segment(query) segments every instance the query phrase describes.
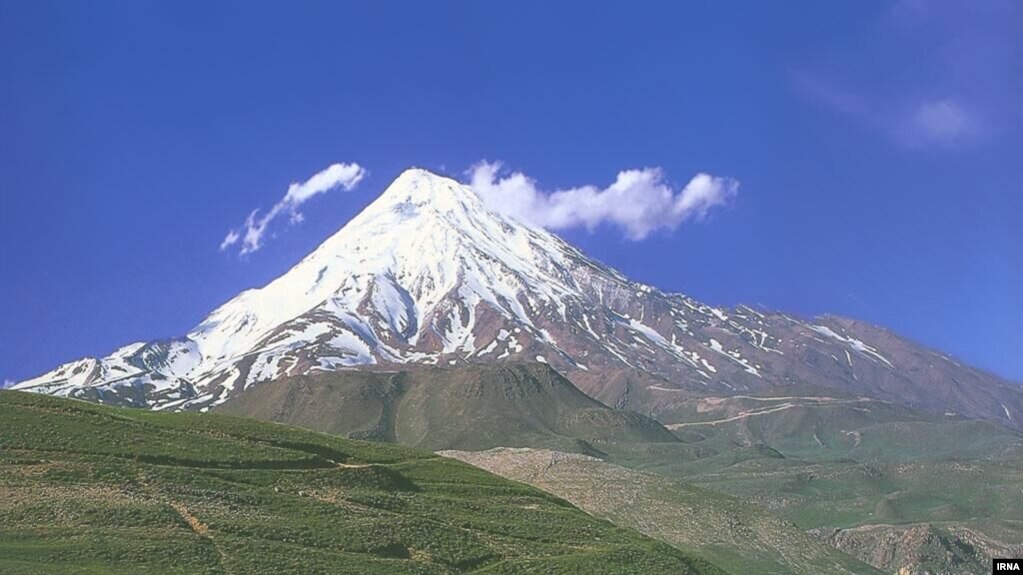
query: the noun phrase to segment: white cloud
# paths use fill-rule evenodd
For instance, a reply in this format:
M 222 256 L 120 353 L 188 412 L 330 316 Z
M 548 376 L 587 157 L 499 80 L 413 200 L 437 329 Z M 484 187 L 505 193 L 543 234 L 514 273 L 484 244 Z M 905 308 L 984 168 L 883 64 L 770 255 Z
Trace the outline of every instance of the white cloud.
M 711 209 L 725 204 L 737 194 L 739 184 L 736 180 L 699 173 L 677 194 L 664 180 L 663 172 L 658 168 L 637 169 L 621 171 L 611 185 L 603 189 L 590 185 L 549 192 L 542 192 L 533 179 L 520 172 L 501 176 L 501 162 L 480 162 L 468 170 L 471 186 L 490 209 L 545 228 L 556 229 L 583 227 L 591 230 L 605 223 L 621 228 L 629 240 L 641 240 L 656 230 L 675 230 L 683 221 L 704 219 Z
M 347 164 L 340 164 L 336 163 L 311 177 L 304 183 L 292 183 L 289 187 L 287 193 L 281 203 L 291 206 L 297 206 L 314 196 L 338 187 L 343 187 L 345 191 L 350 191 L 358 184 L 367 172 L 359 165 L 355 163 Z
M 305 217 L 297 210 L 303 203 L 316 196 L 337 188 L 350 192 L 366 176 L 366 169 L 355 163 L 336 163 L 317 173 L 304 182 L 290 184 L 284 197 L 260 218 L 258 209 L 252 211 L 241 228 L 229 230 L 221 244 L 219 249 L 223 251 L 241 242 L 240 254 L 245 255 L 259 250 L 263 245 L 265 235 L 271 223 L 282 214 L 288 214 L 291 225 L 301 223 Z
M 219 249 L 223 251 L 237 242 L 240 237 L 240 233 L 236 230 L 230 230 L 227 235 L 222 242 Z
M 14 381 L 9 379 L 5 379 L 2 385 L 0 385 L 0 389 L 4 389 L 8 388 L 12 386 L 17 382 Z

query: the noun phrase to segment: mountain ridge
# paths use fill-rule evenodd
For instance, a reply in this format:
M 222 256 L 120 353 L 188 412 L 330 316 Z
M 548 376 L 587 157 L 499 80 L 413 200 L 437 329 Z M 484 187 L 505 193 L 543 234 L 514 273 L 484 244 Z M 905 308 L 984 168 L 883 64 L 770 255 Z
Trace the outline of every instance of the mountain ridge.
M 246 290 L 217 309 L 182 338 L 125 346 L 104 358 L 83 358 L 13 388 L 155 409 L 208 410 L 251 386 L 281 377 L 376 365 L 490 363 L 530 361 L 549 363 L 589 395 L 610 406 L 648 413 L 670 413 L 675 399 L 741 394 L 764 395 L 787 389 L 815 389 L 827 394 L 865 395 L 952 417 L 981 418 L 1019 429 L 1023 420 L 1023 388 L 862 322 L 827 315 L 810 321 L 742 305 L 722 310 L 636 282 L 584 254 L 551 233 L 488 210 L 470 187 L 418 168 L 404 171 L 374 202 L 283 275 L 261 288 Z

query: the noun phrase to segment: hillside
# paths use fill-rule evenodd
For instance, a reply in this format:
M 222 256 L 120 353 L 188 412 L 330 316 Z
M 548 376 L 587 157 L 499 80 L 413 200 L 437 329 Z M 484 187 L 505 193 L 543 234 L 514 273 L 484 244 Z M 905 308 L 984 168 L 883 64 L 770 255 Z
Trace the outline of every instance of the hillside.
M 968 575 L 989 573 L 992 558 L 1019 557 L 1023 552 L 1023 542 L 1020 538 L 1018 527 L 1006 526 L 998 522 L 982 521 L 963 523 L 945 523 L 941 521 L 902 525 L 879 524 L 839 530 L 815 530 L 814 534 L 821 540 L 893 574 L 904 566 L 912 573 L 929 573 L 937 575 Z
M 659 423 L 637 413 L 611 409 L 585 395 L 548 365 L 535 364 L 471 365 L 456 367 L 411 367 L 397 372 L 343 371 L 285 378 L 246 390 L 215 409 L 220 412 L 292 424 L 353 438 L 389 441 L 433 451 L 444 449 L 480 450 L 495 447 L 544 447 L 599 455 L 640 443 L 680 444 L 679 440 Z
M 875 400 L 783 397 L 774 399 L 722 398 L 693 406 L 687 424 L 669 426 L 691 446 L 712 454 L 694 461 L 634 459 L 629 463 L 712 490 L 742 498 L 812 533 L 815 537 L 890 573 L 904 567 L 913 572 L 958 575 L 989 572 L 991 557 L 1013 556 L 1023 550 L 1023 496 L 1023 434 L 994 424 L 926 414 Z
M 868 398 L 802 395 L 707 397 L 677 401 L 670 415 L 686 423 L 663 426 L 638 414 L 608 408 L 587 397 L 545 364 L 511 364 L 503 366 L 411 367 L 396 372 L 348 371 L 287 378 L 248 389 L 215 410 L 294 424 L 347 436 L 401 443 L 434 450 L 459 450 L 457 457 L 563 497 L 590 512 L 705 555 L 723 567 L 768 567 L 785 572 L 812 572 L 832 560 L 816 541 L 846 550 L 863 561 L 891 572 L 909 564 L 964 574 L 1000 551 L 1023 544 L 1023 528 L 1012 519 L 1022 512 L 1018 490 L 1023 448 L 1023 434 L 995 424 L 912 410 L 890 402 Z M 799 550 L 783 549 L 782 543 L 799 544 Z M 492 449 L 500 447 L 523 447 L 535 450 Z
M 726 447 L 766 444 L 790 457 L 804 457 L 810 459 L 852 459 L 863 462 L 886 462 L 947 459 L 1023 460 L 1023 434 L 994 423 L 967 419 L 951 414 L 939 415 L 910 409 L 895 403 L 867 397 L 836 397 L 797 395 L 748 396 L 742 395 L 694 398 L 677 402 L 669 414 L 659 414 L 660 418 L 678 421 L 665 426 L 688 443 Z
M 821 573 L 842 574 L 881 574 L 870 566 L 815 540 L 795 526 L 740 500 L 681 483 L 656 474 L 644 473 L 617 466 L 592 457 L 546 450 L 516 449 L 495 449 L 482 452 L 446 451 L 442 455 L 456 458 L 508 478 L 527 483 L 563 498 L 598 517 L 606 518 L 702 555 L 736 575 L 748 573 L 814 575 Z
M 508 481 L 455 461 L 393 445 L 345 440 L 296 428 L 218 415 L 157 413 L 106 407 L 72 400 L 6 391 L 0 393 L 0 572 L 14 574 L 59 573 L 433 573 L 486 572 L 721 574 L 713 565 L 632 531 L 592 518 L 567 503 L 528 486 Z

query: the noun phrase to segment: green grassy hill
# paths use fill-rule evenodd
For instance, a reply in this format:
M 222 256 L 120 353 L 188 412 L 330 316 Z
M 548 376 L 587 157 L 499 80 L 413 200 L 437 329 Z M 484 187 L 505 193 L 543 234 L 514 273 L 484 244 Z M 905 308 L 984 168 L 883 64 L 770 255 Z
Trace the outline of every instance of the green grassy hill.
M 625 573 L 720 574 L 713 565 L 628 529 L 595 519 L 560 499 L 449 459 L 394 445 L 351 441 L 286 426 L 213 414 L 172 414 L 105 407 L 73 400 L 8 391 L 0 392 L 0 572 L 14 574 L 41 573 L 455 573 L 462 572 Z
M 445 449 L 481 450 L 496 447 L 541 447 L 599 455 L 623 445 L 639 443 L 682 443 L 658 422 L 634 412 L 613 410 L 584 394 L 565 378 L 545 364 L 513 364 L 505 366 L 472 365 L 455 368 L 426 367 L 397 372 L 345 371 L 287 378 L 255 386 L 218 408 L 219 412 L 287 423 L 353 438 L 389 441 L 433 451 Z

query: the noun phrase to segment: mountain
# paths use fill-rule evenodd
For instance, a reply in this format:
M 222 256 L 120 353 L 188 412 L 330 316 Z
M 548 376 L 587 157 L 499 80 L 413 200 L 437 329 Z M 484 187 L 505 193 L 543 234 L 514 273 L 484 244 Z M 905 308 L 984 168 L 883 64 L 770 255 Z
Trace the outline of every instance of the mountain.
M 125 573 L 142 574 L 383 573 L 394 574 L 515 573 L 608 573 L 726 575 L 707 561 L 635 532 L 594 518 L 556 497 L 431 453 L 387 444 L 352 441 L 287 426 L 213 414 L 155 413 L 4 390 L 0 392 L 0 570 L 4 574 L 53 574 Z
M 630 408 L 675 425 L 693 398 L 775 396 L 868 397 L 950 417 L 987 419 L 1019 430 L 1023 421 L 1023 388 L 865 323 L 829 316 L 809 321 L 746 306 L 722 310 L 636 282 L 586 256 L 551 233 L 488 210 L 470 187 L 420 169 L 403 172 L 373 203 L 289 271 L 262 288 L 247 290 L 217 309 L 183 338 L 125 346 L 105 358 L 83 358 L 13 387 L 19 389 L 164 410 L 206 410 L 255 385 L 278 378 L 370 366 L 450 365 L 532 361 L 550 364 L 590 396 L 609 406 Z
M 681 443 L 671 432 L 654 420 L 634 412 L 614 410 L 585 395 L 548 365 L 532 364 L 477 365 L 453 367 L 410 367 L 398 372 L 347 371 L 287 377 L 252 388 L 214 409 L 218 412 L 280 422 L 352 438 L 394 442 L 433 451 L 444 449 L 487 449 L 499 446 L 544 446 L 605 456 L 607 451 L 638 443 Z

